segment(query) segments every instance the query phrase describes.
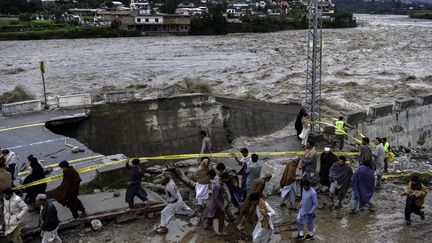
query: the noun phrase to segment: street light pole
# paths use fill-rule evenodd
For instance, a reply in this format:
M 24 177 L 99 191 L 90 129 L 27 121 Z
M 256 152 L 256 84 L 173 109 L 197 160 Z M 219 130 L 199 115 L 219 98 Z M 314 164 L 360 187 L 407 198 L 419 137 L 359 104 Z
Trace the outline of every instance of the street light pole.
M 44 75 L 45 72 L 44 61 L 40 61 L 39 63 L 41 74 L 43 87 L 44 103 L 44 108 L 47 109 L 48 109 L 47 99 L 46 90 Z

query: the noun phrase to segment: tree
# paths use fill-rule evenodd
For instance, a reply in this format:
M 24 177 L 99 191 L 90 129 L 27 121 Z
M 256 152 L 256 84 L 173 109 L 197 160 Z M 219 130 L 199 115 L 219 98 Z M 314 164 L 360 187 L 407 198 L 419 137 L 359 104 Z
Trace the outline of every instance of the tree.
M 177 7 L 181 2 L 181 0 L 165 0 L 162 5 L 161 4 L 160 10 L 162 13 L 173 14 L 175 14 L 175 11 Z
M 106 2 L 104 3 L 107 8 L 113 8 L 114 6 L 113 2 L 109 0 L 108 1 L 104 1 Z
M 121 20 L 118 18 L 114 19 L 111 23 L 111 29 L 116 30 L 120 28 L 122 24 Z

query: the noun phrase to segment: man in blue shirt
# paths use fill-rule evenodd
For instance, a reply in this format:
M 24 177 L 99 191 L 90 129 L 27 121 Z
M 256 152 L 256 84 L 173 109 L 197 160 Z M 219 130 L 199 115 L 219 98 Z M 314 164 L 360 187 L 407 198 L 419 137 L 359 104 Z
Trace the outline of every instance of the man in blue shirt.
M 300 209 L 296 219 L 298 234 L 295 240 L 312 240 L 314 237 L 313 228 L 314 230 L 314 220 L 316 216 L 316 212 L 318 204 L 316 191 L 312 188 L 309 180 L 303 179 L 302 184 L 303 182 L 303 193 L 301 201 Z M 304 235 L 304 225 L 307 225 L 308 229 L 308 233 L 306 237 Z
M 246 172 L 247 177 L 246 182 L 246 192 L 248 192 L 249 191 L 254 180 L 260 177 L 262 165 L 258 161 L 259 158 L 257 154 L 252 154 L 251 157 L 252 163 L 247 167 Z

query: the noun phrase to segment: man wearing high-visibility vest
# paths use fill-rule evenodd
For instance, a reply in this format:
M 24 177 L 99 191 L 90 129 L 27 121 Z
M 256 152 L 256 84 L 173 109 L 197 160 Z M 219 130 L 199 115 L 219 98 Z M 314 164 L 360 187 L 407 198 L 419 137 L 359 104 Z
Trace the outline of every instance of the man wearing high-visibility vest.
M 345 135 L 346 135 L 345 130 L 345 126 L 342 115 L 341 117 L 339 117 L 335 124 L 335 134 L 336 140 L 334 146 L 335 148 L 336 146 L 336 144 L 339 143 L 339 151 L 343 151 L 342 150 L 344 146 Z
M 388 157 L 390 152 L 389 148 L 390 150 L 390 145 L 388 141 L 387 142 L 387 138 L 383 138 L 383 141 L 385 153 L 386 156 L 384 162 L 384 173 L 387 173 L 388 171 L 388 162 L 389 158 Z

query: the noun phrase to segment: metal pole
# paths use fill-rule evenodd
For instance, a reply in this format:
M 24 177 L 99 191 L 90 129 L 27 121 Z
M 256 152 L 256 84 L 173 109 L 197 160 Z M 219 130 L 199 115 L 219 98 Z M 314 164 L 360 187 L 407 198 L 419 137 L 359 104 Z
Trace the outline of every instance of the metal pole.
M 44 76 L 45 70 L 44 65 L 44 61 L 40 61 L 39 64 L 40 64 L 40 68 L 42 80 L 43 87 L 44 103 L 44 108 L 47 109 L 48 109 L 47 100 L 46 89 Z

